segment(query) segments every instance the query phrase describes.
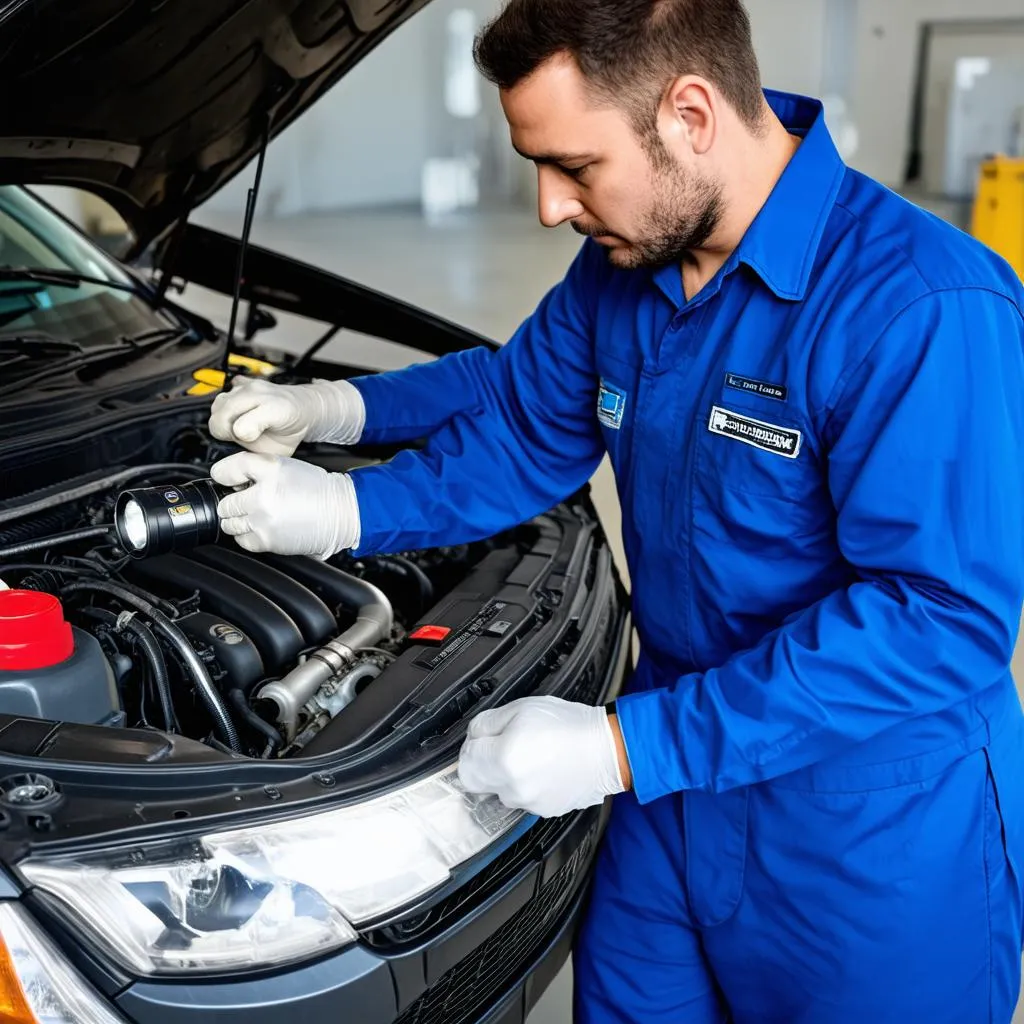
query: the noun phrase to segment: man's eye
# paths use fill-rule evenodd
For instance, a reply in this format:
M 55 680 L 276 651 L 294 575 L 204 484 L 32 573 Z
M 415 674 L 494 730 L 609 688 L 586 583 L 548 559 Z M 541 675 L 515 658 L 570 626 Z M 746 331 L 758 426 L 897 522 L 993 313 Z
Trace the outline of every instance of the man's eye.
M 580 167 L 572 168 L 560 166 L 561 171 L 571 178 L 578 180 L 588 169 L 589 165 L 584 165 Z

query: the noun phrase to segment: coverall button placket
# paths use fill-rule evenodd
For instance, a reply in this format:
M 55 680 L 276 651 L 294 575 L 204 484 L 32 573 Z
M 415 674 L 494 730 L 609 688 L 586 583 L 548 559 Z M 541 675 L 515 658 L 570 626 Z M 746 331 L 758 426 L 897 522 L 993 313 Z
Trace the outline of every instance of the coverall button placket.
M 691 484 L 695 445 L 693 422 L 706 383 L 702 343 L 716 307 L 709 293 L 699 302 L 679 308 L 662 335 L 655 367 L 645 366 L 641 375 L 641 400 L 632 456 L 636 489 L 648 499 L 633 506 L 639 534 L 643 539 L 643 557 L 635 559 L 638 578 L 644 582 L 635 589 L 640 594 L 671 593 L 677 613 L 672 630 L 664 628 L 662 616 L 646 614 L 639 618 L 655 631 L 643 630 L 642 639 L 660 651 L 692 652 L 690 610 L 692 601 L 688 554 L 692 539 Z

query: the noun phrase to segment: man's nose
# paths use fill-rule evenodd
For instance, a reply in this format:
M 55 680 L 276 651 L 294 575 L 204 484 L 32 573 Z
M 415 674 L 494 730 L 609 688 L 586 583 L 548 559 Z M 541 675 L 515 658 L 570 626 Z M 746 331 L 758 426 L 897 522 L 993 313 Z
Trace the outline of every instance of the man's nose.
M 542 166 L 538 170 L 538 210 L 540 222 L 547 227 L 554 227 L 583 215 L 585 209 L 578 197 L 575 185 L 556 169 Z

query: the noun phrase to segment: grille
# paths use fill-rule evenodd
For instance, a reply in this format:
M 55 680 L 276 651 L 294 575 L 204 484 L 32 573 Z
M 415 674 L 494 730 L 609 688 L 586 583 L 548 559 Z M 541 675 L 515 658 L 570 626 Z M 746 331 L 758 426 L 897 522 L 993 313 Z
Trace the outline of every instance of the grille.
M 477 1018 L 510 981 L 517 978 L 526 969 L 537 950 L 549 936 L 576 891 L 593 845 L 593 831 L 587 836 L 566 864 L 544 885 L 533 899 L 479 947 L 448 971 L 418 1000 L 399 1017 L 396 1024 L 464 1024 Z

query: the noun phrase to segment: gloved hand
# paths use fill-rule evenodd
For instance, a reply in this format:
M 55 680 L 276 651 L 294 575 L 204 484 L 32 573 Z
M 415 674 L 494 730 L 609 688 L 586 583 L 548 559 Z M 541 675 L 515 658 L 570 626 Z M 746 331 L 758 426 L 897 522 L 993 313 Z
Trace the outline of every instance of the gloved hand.
M 619 766 L 618 750 L 606 709 L 542 695 L 514 701 L 498 709 L 483 712 L 471 721 L 458 763 L 459 780 L 470 794 L 495 794 L 505 806 L 545 817 L 554 817 L 601 803 L 605 797 L 625 790 Z
M 211 478 L 221 486 L 245 488 L 222 498 L 217 509 L 223 531 L 234 537 L 240 546 L 252 552 L 271 552 L 286 555 L 310 555 L 323 560 L 342 550 L 357 546 L 361 531 L 358 505 L 353 482 L 348 474 L 332 473 L 306 462 L 262 453 L 241 452 L 220 460 L 211 467 Z
M 254 452 L 291 456 L 302 440 L 321 441 L 339 444 L 350 444 L 358 441 L 365 425 L 365 407 L 359 390 L 346 380 L 322 381 L 299 385 L 283 385 L 256 378 L 237 378 L 230 390 L 217 395 L 212 405 L 208 428 L 215 438 L 236 443 Z

